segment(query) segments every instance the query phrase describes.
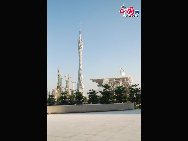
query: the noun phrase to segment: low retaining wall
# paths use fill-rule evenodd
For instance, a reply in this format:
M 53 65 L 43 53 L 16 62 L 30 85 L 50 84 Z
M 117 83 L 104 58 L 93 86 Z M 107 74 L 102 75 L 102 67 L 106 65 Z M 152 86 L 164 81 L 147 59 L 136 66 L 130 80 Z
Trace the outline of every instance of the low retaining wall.
M 133 110 L 134 108 L 134 104 L 132 103 L 118 103 L 114 104 L 91 104 L 75 105 L 61 105 L 51 106 L 47 106 L 47 113 L 50 114 L 57 114 L 70 113 L 74 113 L 91 112 L 97 112 L 112 111 L 116 111 L 129 110 Z

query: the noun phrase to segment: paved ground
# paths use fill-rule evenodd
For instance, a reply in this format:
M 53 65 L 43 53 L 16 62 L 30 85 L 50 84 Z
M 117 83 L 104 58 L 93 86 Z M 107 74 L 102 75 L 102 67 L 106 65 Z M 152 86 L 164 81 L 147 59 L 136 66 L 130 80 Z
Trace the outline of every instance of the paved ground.
M 47 116 L 47 141 L 141 141 L 141 110 L 130 110 L 126 111 L 122 111 L 104 112 L 79 113 L 59 114 L 51 114 Z

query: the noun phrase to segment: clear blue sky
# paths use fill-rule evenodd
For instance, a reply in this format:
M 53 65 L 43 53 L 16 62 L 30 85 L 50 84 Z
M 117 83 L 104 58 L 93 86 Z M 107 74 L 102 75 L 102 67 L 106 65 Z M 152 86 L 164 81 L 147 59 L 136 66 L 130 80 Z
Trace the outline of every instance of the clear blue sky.
M 61 74 L 65 75 L 69 74 L 73 77 L 72 80 L 77 81 L 78 77 L 78 47 L 79 29 L 82 28 L 83 50 L 83 71 L 85 90 L 87 91 L 92 88 L 97 89 L 97 84 L 93 82 L 89 79 L 96 78 L 103 78 L 120 77 L 120 72 L 119 68 L 122 66 L 126 72 L 127 76 L 131 75 L 133 79 L 133 83 L 141 83 L 141 0 L 48 0 L 47 3 L 47 87 L 50 89 L 56 88 L 57 84 L 57 71 L 59 66 Z M 139 17 L 132 17 L 124 18 L 119 12 L 121 7 L 123 3 L 127 8 L 133 6 L 135 10 L 139 10 L 140 14 Z M 65 86 L 65 82 L 63 80 L 63 86 Z

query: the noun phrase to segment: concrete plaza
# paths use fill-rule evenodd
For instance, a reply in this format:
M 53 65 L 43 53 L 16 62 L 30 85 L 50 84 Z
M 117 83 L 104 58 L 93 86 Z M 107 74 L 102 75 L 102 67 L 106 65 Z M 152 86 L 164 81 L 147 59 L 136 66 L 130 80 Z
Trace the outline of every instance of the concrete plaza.
M 80 113 L 58 114 L 53 114 L 47 115 L 47 141 L 141 141 L 141 110 L 129 110 L 125 111 L 118 111 L 102 112 Z

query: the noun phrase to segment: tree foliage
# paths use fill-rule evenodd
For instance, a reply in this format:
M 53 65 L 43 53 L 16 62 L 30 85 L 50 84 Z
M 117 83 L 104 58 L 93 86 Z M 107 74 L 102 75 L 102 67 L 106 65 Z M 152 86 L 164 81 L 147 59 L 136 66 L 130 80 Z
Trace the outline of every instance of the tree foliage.
M 107 84 L 103 85 L 102 84 L 103 90 L 104 91 L 100 91 L 100 92 L 102 96 L 100 98 L 100 103 L 103 104 L 108 104 L 112 103 L 113 95 L 113 93 L 110 86 Z
M 141 104 L 141 88 L 138 87 L 139 84 L 133 84 L 135 85 L 131 85 L 129 88 L 129 95 L 128 100 L 135 103 L 136 104 Z
M 70 105 L 87 103 L 87 102 L 91 104 L 95 104 L 99 103 L 103 104 L 118 103 L 123 103 L 129 101 L 135 104 L 135 106 L 141 108 L 141 88 L 138 87 L 138 84 L 131 85 L 131 86 L 127 88 L 128 87 L 119 86 L 112 90 L 111 86 L 110 86 L 107 84 L 103 85 L 102 84 L 103 90 L 101 91 L 99 91 L 101 95 L 102 96 L 98 96 L 96 91 L 92 89 L 86 94 L 88 94 L 88 98 L 82 95 L 82 93 L 77 90 L 76 92 L 72 93 L 71 93 L 68 97 L 67 92 L 62 93 L 62 94 L 58 99 L 57 101 L 55 100 L 54 95 L 49 95 L 49 97 L 47 100 L 47 104 L 48 106 L 55 105 Z
M 84 100 L 83 97 L 82 93 L 78 91 L 76 91 L 75 94 L 75 103 L 79 105 L 80 104 L 82 104 Z
M 90 89 L 88 93 L 86 93 L 90 96 L 89 97 L 88 103 L 95 104 L 99 103 L 99 96 L 98 96 L 96 91 L 92 89 L 91 91 Z
M 47 100 L 47 104 L 48 106 L 55 105 L 55 100 L 54 95 L 49 95 L 49 98 Z
M 117 87 L 116 86 L 114 98 L 116 103 L 119 103 L 126 102 L 127 97 L 125 87 L 121 86 Z
M 76 104 L 75 99 L 75 94 L 73 93 L 71 93 L 68 98 L 68 103 L 69 105 L 73 105 Z
M 67 92 L 63 92 L 61 96 L 59 97 L 57 101 L 57 105 L 67 105 L 69 102 L 68 95 L 67 97 Z

